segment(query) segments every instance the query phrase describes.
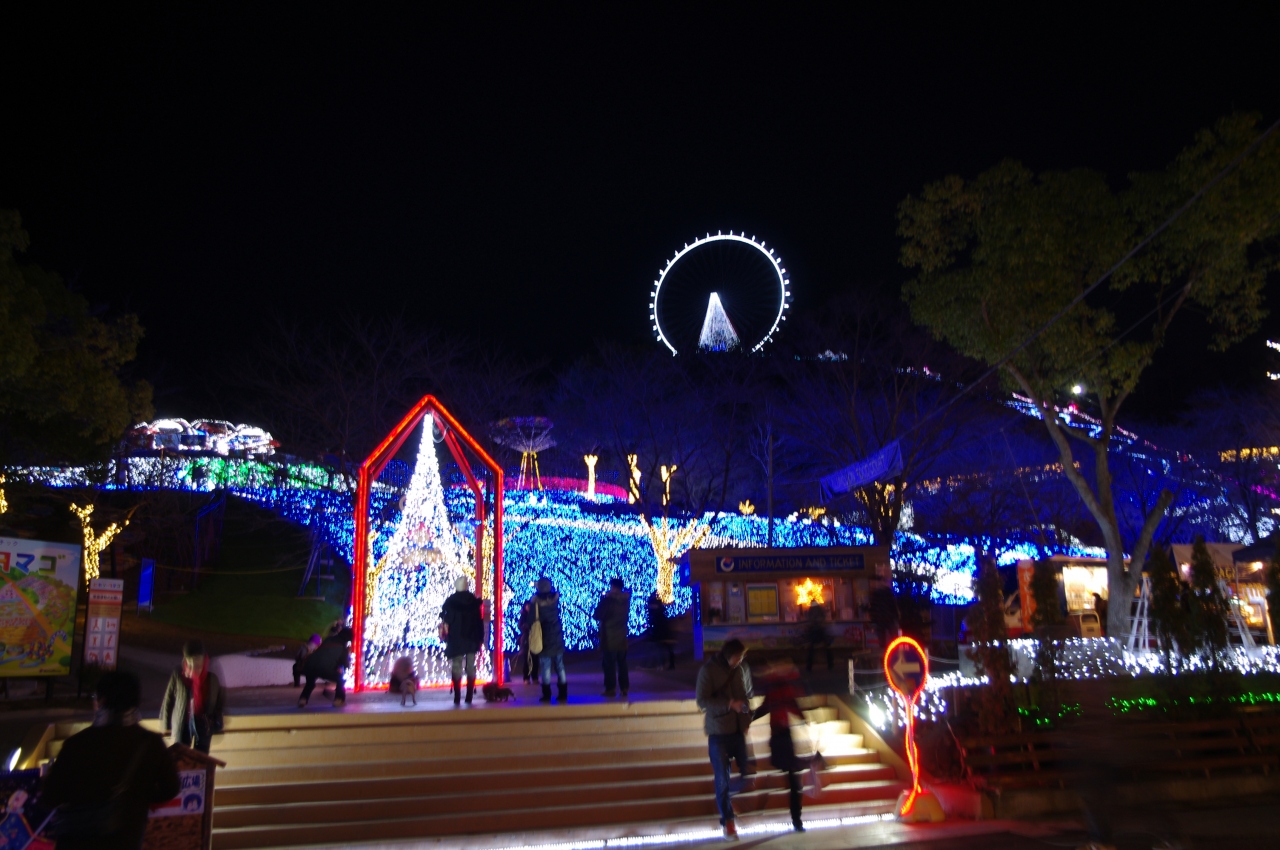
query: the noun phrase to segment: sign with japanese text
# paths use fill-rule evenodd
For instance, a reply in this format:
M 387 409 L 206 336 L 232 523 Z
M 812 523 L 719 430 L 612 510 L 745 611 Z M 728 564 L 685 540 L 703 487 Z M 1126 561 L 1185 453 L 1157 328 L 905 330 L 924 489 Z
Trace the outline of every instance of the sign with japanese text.
M 84 662 L 88 665 L 95 665 L 103 669 L 112 670 L 116 668 L 119 645 L 119 635 L 124 583 L 122 579 L 99 579 L 90 580 L 84 655 Z
M 75 616 L 81 569 L 81 546 L 13 538 L 0 538 L 0 676 L 19 677 L 70 675 Z

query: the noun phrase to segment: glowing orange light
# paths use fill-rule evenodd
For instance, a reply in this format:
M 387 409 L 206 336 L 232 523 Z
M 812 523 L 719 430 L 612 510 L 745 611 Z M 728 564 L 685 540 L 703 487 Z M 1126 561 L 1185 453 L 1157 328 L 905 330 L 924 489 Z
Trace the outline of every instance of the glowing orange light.
M 812 578 L 806 578 L 803 583 L 795 586 L 796 600 L 798 606 L 810 606 L 815 604 L 820 605 L 825 604 L 823 584 L 813 582 Z
M 889 685 L 899 696 L 903 703 L 906 715 L 906 725 L 905 748 L 912 775 L 912 788 L 898 813 L 901 818 L 910 814 L 914 807 L 916 799 L 922 790 L 919 784 L 919 755 L 914 734 L 915 722 L 913 708 L 915 701 L 923 691 L 928 675 L 928 655 L 918 643 L 910 637 L 902 636 L 892 641 L 886 649 L 884 656 L 884 671 Z M 904 646 L 909 646 L 919 654 L 920 664 L 917 669 L 912 669 L 901 661 L 891 667 L 890 662 L 898 648 Z M 917 672 L 921 673 L 919 687 L 910 693 L 900 690 L 895 683 L 895 673 L 899 676 L 904 672 Z

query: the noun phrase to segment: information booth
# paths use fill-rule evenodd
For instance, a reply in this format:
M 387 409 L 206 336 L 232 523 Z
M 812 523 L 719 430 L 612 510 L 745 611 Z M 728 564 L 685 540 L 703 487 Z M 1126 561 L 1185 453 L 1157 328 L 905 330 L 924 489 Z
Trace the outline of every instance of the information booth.
M 892 581 L 888 546 L 866 546 L 862 547 L 703 549 L 690 551 L 687 580 L 693 591 L 694 647 L 698 658 L 717 650 L 732 636 L 754 650 L 791 649 L 802 643 L 805 632 L 814 620 L 824 623 L 835 647 L 853 650 L 879 647 L 879 639 L 869 617 L 871 592 Z

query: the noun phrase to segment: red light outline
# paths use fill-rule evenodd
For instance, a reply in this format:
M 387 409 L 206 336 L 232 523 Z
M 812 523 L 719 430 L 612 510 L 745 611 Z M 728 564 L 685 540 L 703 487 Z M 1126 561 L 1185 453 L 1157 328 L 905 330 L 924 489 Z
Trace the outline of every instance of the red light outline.
M 365 579 L 368 567 L 368 519 L 371 484 L 429 412 L 445 425 L 446 443 L 477 497 L 477 517 L 484 522 L 484 496 L 470 471 L 469 463 L 454 435 L 493 473 L 495 493 L 494 518 L 493 680 L 500 686 L 504 683 L 503 659 L 504 655 L 502 589 L 504 581 L 503 560 L 503 472 L 501 467 L 460 424 L 433 395 L 425 395 L 401 420 L 360 466 L 354 516 L 352 601 L 353 615 L 353 645 L 356 651 L 354 671 L 355 691 L 365 691 L 363 656 L 363 627 L 366 610 Z M 477 551 L 477 565 L 483 554 Z
M 918 642 L 907 636 L 900 636 L 891 642 L 884 652 L 883 667 L 889 687 L 898 694 L 904 705 L 906 716 L 905 748 L 912 775 L 912 788 L 898 815 L 904 817 L 910 814 L 914 807 L 916 799 L 922 790 L 919 784 L 919 757 L 914 734 L 915 720 L 913 710 L 914 704 L 923 690 L 929 674 L 928 655 Z M 909 695 L 898 689 L 895 685 L 890 671 L 889 660 L 897 648 L 903 645 L 909 645 L 918 652 L 922 661 L 923 669 L 919 688 Z

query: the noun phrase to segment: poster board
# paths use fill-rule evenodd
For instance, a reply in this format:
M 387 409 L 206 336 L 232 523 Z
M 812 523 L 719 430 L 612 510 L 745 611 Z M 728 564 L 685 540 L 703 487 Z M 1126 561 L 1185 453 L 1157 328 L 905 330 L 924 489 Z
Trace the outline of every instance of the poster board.
M 0 538 L 0 677 L 70 676 L 75 615 L 81 570 L 81 546 L 13 538 Z
M 180 789 L 178 795 L 170 801 L 154 805 L 150 809 L 148 823 L 142 846 L 144 850 L 208 850 L 211 845 L 214 779 L 216 768 L 226 763 L 180 744 L 175 743 L 169 747 L 180 777 Z
M 119 635 L 124 583 L 123 579 L 98 579 L 90 580 L 84 652 L 85 665 L 93 665 L 105 670 L 116 670 L 119 642 Z

